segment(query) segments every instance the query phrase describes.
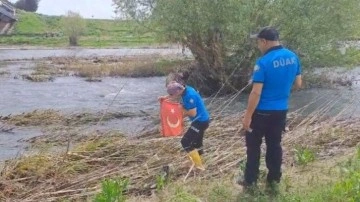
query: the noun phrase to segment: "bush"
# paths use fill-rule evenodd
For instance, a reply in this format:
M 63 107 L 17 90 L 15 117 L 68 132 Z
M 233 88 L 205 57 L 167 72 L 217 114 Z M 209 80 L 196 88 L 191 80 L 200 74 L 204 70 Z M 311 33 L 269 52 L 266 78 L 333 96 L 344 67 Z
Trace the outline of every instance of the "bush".
M 346 0 L 342 1 L 330 0 L 283 0 L 271 1 L 267 0 L 251 1 L 235 1 L 231 0 L 215 1 L 202 0 L 192 1 L 144 0 L 112 0 L 118 6 L 118 10 L 130 18 L 135 19 L 144 24 L 149 23 L 146 27 L 150 27 L 168 42 L 179 42 L 191 50 L 198 64 L 192 70 L 193 74 L 189 81 L 205 94 L 212 94 L 224 86 L 224 93 L 235 91 L 242 88 L 248 82 L 255 59 L 259 54 L 253 41 L 249 39 L 249 34 L 256 31 L 261 27 L 270 25 L 279 28 L 282 41 L 285 45 L 299 54 L 305 67 L 335 60 L 324 60 L 325 51 L 336 48 L 337 42 L 345 40 L 353 36 L 359 25 L 359 12 L 360 6 L 357 0 Z
M 86 23 L 84 19 L 81 17 L 79 13 L 68 11 L 67 15 L 62 18 L 62 21 L 64 32 L 69 38 L 69 44 L 72 46 L 77 46 L 79 38 L 83 32 L 84 32 L 86 27 Z

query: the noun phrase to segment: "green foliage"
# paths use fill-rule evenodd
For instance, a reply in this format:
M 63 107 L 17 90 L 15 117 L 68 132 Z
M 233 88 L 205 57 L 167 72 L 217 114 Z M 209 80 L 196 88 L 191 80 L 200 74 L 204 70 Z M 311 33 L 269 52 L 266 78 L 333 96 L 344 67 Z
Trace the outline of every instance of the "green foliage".
M 307 148 L 301 147 L 297 147 L 294 152 L 295 154 L 295 162 L 299 165 L 307 165 L 309 163 L 314 161 L 315 159 L 315 155 L 313 151 Z
M 124 194 L 127 190 L 128 189 L 129 181 L 128 179 L 106 179 L 102 181 L 102 191 L 98 194 L 97 194 L 95 198 L 95 202 L 125 202 L 126 198 Z
M 335 66 L 339 67 L 340 66 L 345 67 L 349 66 L 353 67 L 355 65 L 359 65 L 360 63 L 360 51 L 355 48 L 348 48 L 344 54 L 342 54 L 337 50 L 336 49 L 328 50 L 324 51 L 323 54 L 319 55 L 316 62 L 315 60 L 312 64 L 313 65 L 319 67 L 324 67 Z
M 198 201 L 197 197 L 189 193 L 185 190 L 181 188 L 177 188 L 175 194 L 167 201 L 172 202 L 196 202 Z
M 165 186 L 167 182 L 166 181 L 166 177 L 163 175 L 157 175 L 156 178 L 156 187 L 157 191 L 158 191 L 162 190 Z
M 113 47 L 124 46 L 128 47 L 141 46 L 148 46 L 157 43 L 154 32 L 144 32 L 137 29 L 137 25 L 134 21 L 118 20 L 84 19 L 86 22 L 86 28 L 83 33 L 81 38 L 79 38 L 79 45 L 86 47 Z M 64 46 L 68 46 L 68 36 L 63 33 L 63 29 L 62 18 L 59 16 L 50 16 L 18 10 L 17 15 L 18 20 L 15 25 L 15 28 L 11 35 L 5 35 L 0 38 L 0 44 L 11 45 L 31 45 L 38 46 L 36 45 L 55 47 Z
M 357 29 L 359 13 L 358 10 L 360 6 L 356 0 L 346 0 L 341 2 L 334 0 L 324 2 L 324 0 L 286 0 L 270 1 L 266 0 L 252 1 L 235 1 L 231 0 L 217 1 L 209 1 L 205 0 L 193 1 L 175 1 L 157 0 L 151 18 L 161 28 L 159 32 L 171 40 L 181 41 L 191 39 L 191 35 L 196 35 L 206 45 L 209 35 L 213 32 L 219 31 L 223 37 L 224 45 L 232 50 L 240 50 L 249 39 L 249 34 L 260 27 L 271 25 L 276 27 L 280 30 L 282 41 L 289 47 L 305 55 L 304 60 L 309 62 L 316 61 L 316 57 L 324 52 L 324 48 L 335 44 L 333 42 L 346 39 L 352 35 L 353 30 Z M 196 41 L 187 43 L 201 43 Z
M 336 183 L 332 190 L 332 193 L 340 198 L 341 198 L 346 201 L 360 201 L 360 165 L 359 150 L 358 148 L 356 152 L 355 159 L 353 159 L 349 160 L 345 166 L 341 167 L 343 178 L 340 182 Z
M 337 58 L 324 58 L 328 51 L 337 49 L 337 42 L 345 40 L 353 36 L 359 26 L 360 6 L 357 0 L 346 0 L 342 1 L 332 0 L 279 0 L 275 1 L 263 0 L 252 1 L 234 0 L 215 0 L 179 1 L 157 0 L 112 0 L 118 6 L 118 10 L 128 16 L 141 22 L 144 27 L 156 32 L 164 39 L 171 42 L 180 42 L 190 49 L 198 63 L 197 73 L 194 77 L 202 83 L 200 90 L 209 91 L 216 91 L 225 84 L 232 89 L 239 89 L 248 81 L 255 59 L 259 54 L 254 43 L 249 37 L 250 33 L 257 31 L 260 27 L 269 26 L 277 27 L 280 32 L 282 42 L 301 56 L 302 64 L 306 67 L 325 64 L 331 65 Z
M 243 160 L 239 163 L 239 168 L 241 173 L 244 173 L 245 171 L 246 166 L 246 162 L 247 161 Z
M 344 164 L 339 166 L 341 171 L 340 176 L 334 174 L 332 177 L 335 181 L 331 183 L 324 184 L 324 182 L 320 183 L 309 184 L 311 187 L 311 191 L 304 192 L 299 189 L 299 193 L 284 193 L 276 199 L 279 201 L 294 201 L 298 202 L 307 201 L 319 202 L 334 201 L 347 201 L 351 202 L 360 201 L 360 159 L 356 154 L 354 159 L 350 159 Z M 359 152 L 359 150 L 356 151 Z
M 58 32 L 62 31 L 61 23 L 61 19 L 63 19 L 59 16 L 52 16 L 40 15 L 37 17 L 39 17 L 45 22 L 46 26 L 46 31 L 49 32 Z
M 36 34 L 41 33 L 46 31 L 46 24 L 42 18 L 37 14 L 29 12 L 22 11 L 18 11 L 17 13 L 18 21 L 16 24 L 14 32 L 17 34 Z
M 86 26 L 86 21 L 81 17 L 79 13 L 68 11 L 67 15 L 62 18 L 62 22 L 63 28 L 64 33 L 69 37 L 69 44 L 75 46 L 79 45 L 78 44 L 78 38 L 82 35 L 85 30 Z
M 356 201 L 360 201 L 360 172 L 358 171 L 352 171 L 347 178 L 342 181 L 341 182 L 336 184 L 333 190 L 334 195 L 337 196 L 343 196 L 340 198 L 345 199 L 347 199 L 344 201 L 351 201 L 355 202 Z
M 229 188 L 224 185 L 218 184 L 211 190 L 209 197 L 209 202 L 215 202 L 222 201 L 224 202 L 228 201 L 232 201 L 232 194 L 231 190 L 227 189 Z

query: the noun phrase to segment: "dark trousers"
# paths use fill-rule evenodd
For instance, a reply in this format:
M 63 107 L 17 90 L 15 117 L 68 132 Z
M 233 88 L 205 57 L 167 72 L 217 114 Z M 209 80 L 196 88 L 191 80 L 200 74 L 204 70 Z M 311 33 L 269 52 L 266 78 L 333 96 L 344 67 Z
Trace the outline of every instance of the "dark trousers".
M 282 132 L 284 129 L 286 121 L 286 117 L 287 111 L 280 111 L 256 110 L 253 115 L 251 125 L 252 132 L 246 132 L 247 161 L 245 171 L 245 183 L 250 185 L 252 184 L 256 184 L 258 178 L 260 162 L 260 155 L 261 151 L 260 149 L 262 142 L 262 138 L 265 137 L 266 149 L 266 165 L 268 169 L 267 182 L 280 182 L 281 174 L 282 155 L 281 138 Z
M 209 127 L 209 122 L 208 122 L 195 121 L 191 123 L 191 125 L 187 131 L 182 138 L 181 141 L 182 146 L 185 150 L 185 151 L 189 152 L 195 149 L 199 149 L 199 153 L 202 154 L 203 138 L 205 130 Z

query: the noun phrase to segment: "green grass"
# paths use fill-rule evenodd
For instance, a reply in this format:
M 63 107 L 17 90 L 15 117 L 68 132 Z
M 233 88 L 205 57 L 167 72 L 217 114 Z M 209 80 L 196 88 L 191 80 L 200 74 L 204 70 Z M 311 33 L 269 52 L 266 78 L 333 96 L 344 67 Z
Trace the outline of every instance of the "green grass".
M 46 32 L 46 24 L 44 20 L 42 20 L 41 16 L 38 15 L 34 13 L 31 13 L 19 12 L 19 17 L 14 31 L 19 34 L 34 34 Z
M 329 183 L 325 185 L 321 185 L 321 182 L 316 183 L 311 185 L 313 188 L 311 192 L 301 192 L 301 190 L 297 193 L 286 193 L 279 197 L 280 201 L 327 201 L 332 202 L 343 201 L 347 201 L 351 202 L 360 201 L 360 160 L 359 156 L 355 156 L 355 158 L 350 159 L 341 165 L 339 166 L 340 170 L 340 176 L 332 176 L 338 179 L 333 183 Z M 360 149 L 357 149 L 357 152 L 360 152 Z
M 254 192 L 242 192 L 240 187 L 235 187 L 229 180 L 230 176 L 223 175 L 220 179 L 203 180 L 195 180 L 186 183 L 176 182 L 171 182 L 164 187 L 158 194 L 160 201 L 203 201 L 216 202 L 220 201 L 229 202 L 266 202 L 270 201 L 283 202 L 338 202 L 347 201 L 351 202 L 360 201 L 360 158 L 356 154 L 355 158 L 351 158 L 346 161 L 335 166 L 330 170 L 325 162 L 319 163 L 317 166 L 319 170 L 307 169 L 301 168 L 291 174 L 290 179 L 288 175 L 284 177 L 280 185 L 280 194 L 276 196 L 269 195 L 265 191 L 264 184 L 260 183 L 258 189 L 255 189 Z M 299 179 L 306 183 L 300 183 L 295 179 Z M 261 181 L 265 181 L 265 177 L 261 177 Z M 360 154 L 360 148 L 356 151 Z M 329 179 L 323 177 L 325 176 L 330 177 Z M 138 201 L 147 201 L 146 199 Z M 319 172 L 323 172 L 321 175 Z
M 310 149 L 301 147 L 297 147 L 294 152 L 295 154 L 295 162 L 299 165 L 306 165 L 311 162 L 315 161 L 315 153 L 311 150 Z
M 102 185 L 101 184 L 102 189 L 100 193 L 96 195 L 94 202 L 125 202 L 126 200 L 124 193 L 127 189 L 129 184 L 129 180 L 127 179 L 120 179 L 122 178 L 114 180 L 115 179 L 107 179 L 103 180 Z
M 174 202 L 203 201 L 216 202 L 220 201 L 229 202 L 266 202 L 270 201 L 283 202 L 340 202 L 347 201 L 351 202 L 360 201 L 360 146 L 355 150 L 355 155 L 337 156 L 335 162 L 334 159 L 320 160 L 315 159 L 314 164 L 306 167 L 294 165 L 294 168 L 287 167 L 279 187 L 280 193 L 276 196 L 266 193 L 265 186 L 266 176 L 260 176 L 258 183 L 258 187 L 251 192 L 243 192 L 241 186 L 234 186 L 234 175 L 230 173 L 224 174 L 217 178 L 212 178 L 190 177 L 186 183 L 179 181 L 170 181 L 163 186 L 162 189 L 157 191 L 156 196 L 159 197 L 155 200 L 151 200 L 145 196 L 142 198 L 133 197 L 131 201 L 168 201 Z M 302 149 L 298 149 L 305 153 L 310 150 Z
M 159 44 L 154 33 L 143 31 L 137 23 L 132 21 L 109 20 L 91 19 L 86 19 L 86 29 L 79 41 L 79 45 L 83 47 L 96 47 L 100 48 L 109 47 L 116 47 L 123 46 L 127 47 L 144 46 L 149 46 Z M 17 11 L 18 22 L 16 24 L 13 33 L 10 35 L 0 37 L 0 44 L 7 45 L 21 45 L 36 46 L 59 47 L 64 47 L 68 46 L 68 38 L 63 34 L 61 24 L 61 17 L 57 16 L 49 16 L 22 11 Z M 56 34 L 52 37 L 46 37 L 50 34 Z

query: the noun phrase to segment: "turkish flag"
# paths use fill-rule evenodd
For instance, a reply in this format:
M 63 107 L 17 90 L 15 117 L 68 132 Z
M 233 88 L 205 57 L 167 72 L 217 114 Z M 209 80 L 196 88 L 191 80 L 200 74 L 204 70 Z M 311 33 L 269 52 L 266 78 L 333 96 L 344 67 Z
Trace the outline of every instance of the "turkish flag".
M 169 100 L 164 99 L 160 100 L 160 110 L 161 130 L 162 136 L 166 137 L 173 136 L 181 136 L 183 133 L 183 117 L 182 106 L 180 103 L 171 101 Z

